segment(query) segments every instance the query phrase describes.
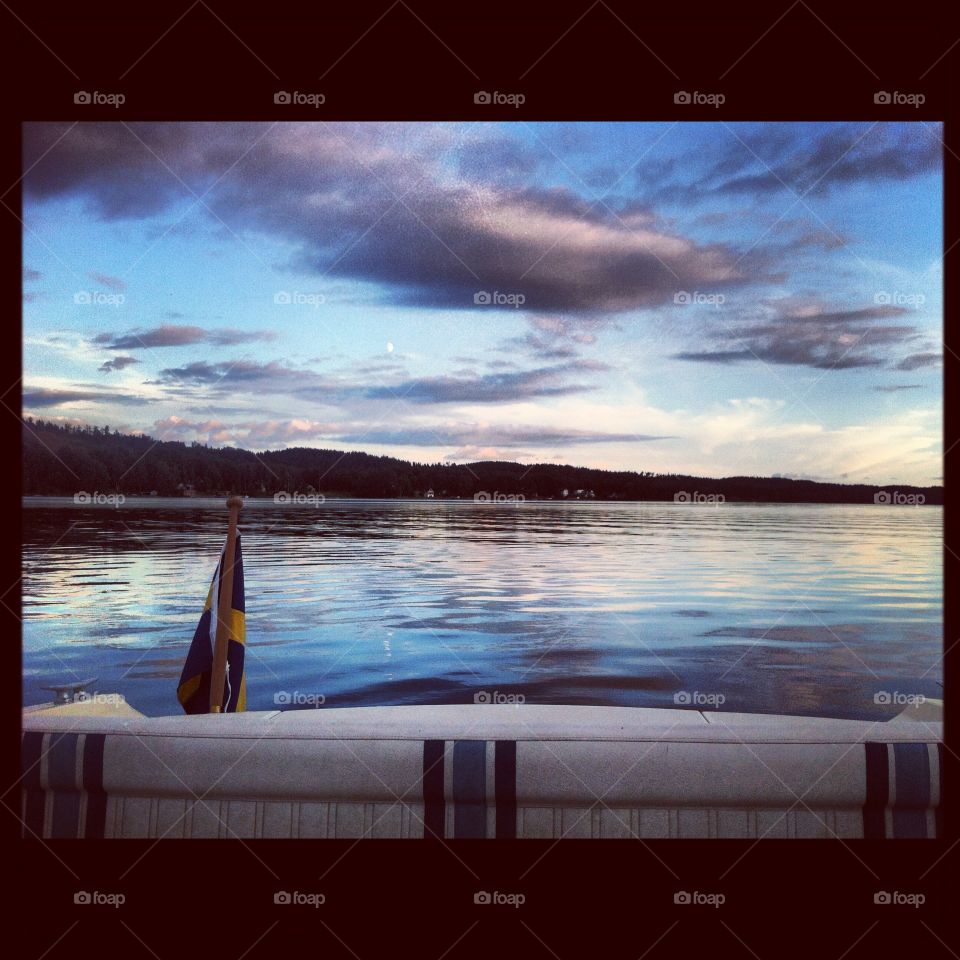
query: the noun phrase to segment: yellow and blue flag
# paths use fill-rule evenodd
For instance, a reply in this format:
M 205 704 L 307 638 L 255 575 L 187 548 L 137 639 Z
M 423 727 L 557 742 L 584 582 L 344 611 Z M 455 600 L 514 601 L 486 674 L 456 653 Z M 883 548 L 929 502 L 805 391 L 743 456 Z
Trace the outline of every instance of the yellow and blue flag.
M 225 552 L 224 548 L 209 588 L 204 609 L 190 646 L 177 690 L 178 699 L 187 714 L 208 713 L 210 708 L 210 686 L 218 619 L 220 587 L 222 583 Z M 238 531 L 235 546 L 232 601 L 227 625 L 228 637 L 227 661 L 222 702 L 222 712 L 236 712 L 246 710 L 246 691 L 244 669 L 245 643 L 245 605 L 244 582 L 240 537 Z

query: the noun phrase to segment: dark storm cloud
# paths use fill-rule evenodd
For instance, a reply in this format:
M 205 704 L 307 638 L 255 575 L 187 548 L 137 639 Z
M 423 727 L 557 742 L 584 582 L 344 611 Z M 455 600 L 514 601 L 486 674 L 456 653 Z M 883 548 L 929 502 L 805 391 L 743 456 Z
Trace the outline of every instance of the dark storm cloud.
M 791 312 L 783 309 L 770 320 L 737 324 L 711 334 L 719 348 L 684 352 L 675 355 L 678 359 L 724 364 L 755 360 L 778 364 L 807 366 L 822 369 L 844 369 L 882 366 L 890 361 L 889 350 L 915 339 L 918 335 L 915 326 L 883 322 L 910 313 L 906 308 L 893 306 L 875 306 L 856 310 L 841 311 Z
M 141 331 L 133 330 L 123 334 L 106 333 L 100 334 L 93 338 L 94 343 L 110 350 L 125 350 L 143 348 L 177 347 L 203 343 L 228 346 L 251 342 L 267 341 L 275 338 L 275 334 L 269 331 L 244 331 L 227 328 L 209 330 L 196 326 L 164 324 L 157 327 Z
M 23 182 L 26 195 L 39 197 L 79 192 L 85 193 L 97 214 L 107 219 L 146 217 L 162 213 L 172 202 L 192 196 L 180 181 L 199 174 L 207 161 L 191 145 L 195 137 L 189 124 L 152 123 L 131 125 L 131 133 L 120 124 L 100 123 L 78 123 L 66 134 L 69 124 L 47 123 L 24 124 L 23 154 L 24 168 L 29 171 Z M 239 158 L 242 148 L 238 144 L 232 153 L 226 146 L 232 131 L 224 130 L 224 137 L 210 143 L 208 155 L 219 154 L 227 164 Z M 165 171 L 164 163 L 174 172 Z
M 518 188 L 502 183 L 452 181 L 436 157 L 447 146 L 442 128 L 405 126 L 410 141 L 397 150 L 392 130 L 375 125 L 279 124 L 267 137 L 259 124 L 131 124 L 81 123 L 41 160 L 41 155 L 65 129 L 56 124 L 28 124 L 25 130 L 25 166 L 38 161 L 25 179 L 25 189 L 32 198 L 72 193 L 85 197 L 99 216 L 110 219 L 153 216 L 192 195 L 156 161 L 152 151 L 197 193 L 212 186 L 233 161 L 243 158 L 208 194 L 204 203 L 231 228 L 277 235 L 300 248 L 293 264 L 302 269 L 376 282 L 393 288 L 393 301 L 426 306 L 472 306 L 479 291 L 522 294 L 528 311 L 622 311 L 665 303 L 679 289 L 714 289 L 778 278 L 769 255 L 757 249 L 745 254 L 725 244 L 699 244 L 670 230 L 648 213 L 628 207 L 616 214 L 603 205 L 594 206 L 567 189 Z M 482 157 L 485 143 L 464 147 Z

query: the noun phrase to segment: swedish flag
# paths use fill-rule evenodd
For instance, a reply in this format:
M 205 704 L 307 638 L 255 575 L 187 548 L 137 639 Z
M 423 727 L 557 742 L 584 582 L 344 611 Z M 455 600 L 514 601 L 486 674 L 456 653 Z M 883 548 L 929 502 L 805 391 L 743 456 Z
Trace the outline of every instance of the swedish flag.
M 204 609 L 190 646 L 177 690 L 178 699 L 187 714 L 209 713 L 210 708 L 210 687 L 217 628 L 220 590 L 222 584 L 225 553 L 224 547 L 209 589 Z M 228 642 L 226 670 L 222 703 L 222 712 L 244 711 L 246 706 L 246 691 L 244 669 L 245 643 L 245 606 L 244 581 L 240 537 L 238 531 L 235 546 L 232 599 L 227 629 Z

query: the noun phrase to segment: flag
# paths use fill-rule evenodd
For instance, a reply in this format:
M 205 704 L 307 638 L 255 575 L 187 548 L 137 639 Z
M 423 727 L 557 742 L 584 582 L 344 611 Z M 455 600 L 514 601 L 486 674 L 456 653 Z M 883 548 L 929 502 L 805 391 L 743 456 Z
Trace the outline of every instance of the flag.
M 210 686 L 217 627 L 220 589 L 226 548 L 224 548 L 209 588 L 203 612 L 191 643 L 177 690 L 178 699 L 187 714 L 208 713 L 210 708 Z M 244 669 L 245 641 L 245 607 L 244 584 L 240 537 L 238 532 L 236 538 L 233 574 L 233 589 L 228 634 L 227 663 L 221 712 L 236 712 L 246 710 L 246 691 Z

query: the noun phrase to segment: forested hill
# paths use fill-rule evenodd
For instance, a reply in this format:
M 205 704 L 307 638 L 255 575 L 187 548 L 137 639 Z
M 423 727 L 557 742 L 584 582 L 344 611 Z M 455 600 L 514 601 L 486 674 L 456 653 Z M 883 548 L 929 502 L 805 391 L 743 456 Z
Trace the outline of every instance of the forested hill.
M 617 472 L 555 464 L 526 465 L 512 462 L 481 462 L 466 464 L 422 464 L 357 452 L 300 448 L 260 453 L 171 441 L 158 441 L 145 435 L 128 435 L 97 427 L 74 427 L 29 418 L 23 431 L 23 491 L 25 495 L 73 495 L 79 492 L 178 495 L 188 486 L 198 495 L 243 494 L 268 497 L 281 492 L 364 497 L 422 497 L 431 489 L 435 497 L 502 497 L 644 500 L 698 500 L 865 503 L 879 502 L 943 504 L 943 487 L 877 486 L 828 483 L 778 478 L 746 477 L 708 478 L 641 472 Z

